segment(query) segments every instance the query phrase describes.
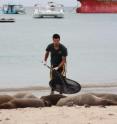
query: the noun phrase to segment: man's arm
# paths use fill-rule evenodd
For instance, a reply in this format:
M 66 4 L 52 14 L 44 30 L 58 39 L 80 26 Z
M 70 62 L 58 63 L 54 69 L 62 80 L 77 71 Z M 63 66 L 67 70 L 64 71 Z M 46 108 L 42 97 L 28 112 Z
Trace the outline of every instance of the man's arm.
M 45 63 L 47 61 L 49 54 L 49 53 L 50 52 L 46 51 L 44 59 Z
M 62 60 L 58 67 L 59 68 L 63 66 L 66 62 L 66 57 L 62 57 Z
M 62 60 L 58 67 L 59 68 L 63 66 L 66 62 L 66 58 L 68 54 L 67 49 L 68 48 L 64 48 L 63 53 Z
M 46 49 L 45 56 L 44 55 L 44 60 L 46 63 L 49 55 L 50 50 L 51 52 L 51 44 L 49 44 Z

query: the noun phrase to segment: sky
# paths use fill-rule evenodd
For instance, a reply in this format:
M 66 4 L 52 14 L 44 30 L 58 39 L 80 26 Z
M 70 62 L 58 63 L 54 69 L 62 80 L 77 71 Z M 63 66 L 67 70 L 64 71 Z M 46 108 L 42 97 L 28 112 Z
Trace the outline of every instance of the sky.
M 14 3 L 22 4 L 26 6 L 32 6 L 37 3 L 42 3 L 43 4 L 48 2 L 48 0 L 0 0 L 0 5 L 4 4 L 5 3 L 12 3 L 16 4 Z M 74 8 L 77 4 L 77 0 L 52 0 L 50 1 L 55 1 L 56 2 L 64 5 L 65 6 L 74 6 Z

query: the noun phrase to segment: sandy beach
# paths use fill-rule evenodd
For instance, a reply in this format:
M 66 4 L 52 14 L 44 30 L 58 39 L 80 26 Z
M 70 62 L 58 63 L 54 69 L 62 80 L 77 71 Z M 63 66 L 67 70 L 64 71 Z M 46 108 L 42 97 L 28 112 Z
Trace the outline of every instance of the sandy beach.
M 52 106 L 54 107 L 38 108 L 30 108 L 20 109 L 4 110 L 0 110 L 0 124 L 116 124 L 117 122 L 117 106 L 109 106 L 105 108 L 97 106 L 95 107 L 86 108 L 83 106 L 65 107 L 58 107 Z
M 54 107 L 35 108 L 28 108 L 8 109 L 10 110 L 4 109 L 0 109 L 0 124 L 116 124 L 117 122 L 117 106 L 106 106 L 105 108 L 100 106 L 92 106 L 88 108 L 84 107 L 85 106 L 62 107 L 52 106 Z M 44 87 L 39 87 L 37 88 L 27 88 L 21 89 L 23 88 L 16 89 L 18 88 L 12 89 L 8 89 L 8 88 L 0 90 L 1 91 L 0 94 L 3 94 L 14 95 L 21 92 L 24 92 L 24 89 L 26 93 L 36 95 L 34 96 L 40 97 L 46 95 L 47 95 L 51 92 L 50 91 L 48 88 Z M 103 88 L 101 84 L 101 87 L 94 87 L 92 86 L 88 88 L 86 85 L 87 88 L 82 88 L 81 92 L 77 94 L 88 93 L 92 93 L 90 92 L 99 93 L 112 93 L 116 94 L 117 93 L 116 91 L 117 87 L 116 86 L 112 88 L 113 87 L 107 87 Z

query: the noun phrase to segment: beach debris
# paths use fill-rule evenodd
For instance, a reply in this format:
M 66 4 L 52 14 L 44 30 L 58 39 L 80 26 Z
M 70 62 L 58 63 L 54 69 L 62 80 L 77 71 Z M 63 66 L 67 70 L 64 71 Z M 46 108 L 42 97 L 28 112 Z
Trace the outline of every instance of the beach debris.
M 47 122 L 44 124 L 49 124 Z
M 115 115 L 112 113 L 107 114 L 110 116 L 111 116 Z
M 5 120 L 11 120 L 9 118 L 5 118 Z

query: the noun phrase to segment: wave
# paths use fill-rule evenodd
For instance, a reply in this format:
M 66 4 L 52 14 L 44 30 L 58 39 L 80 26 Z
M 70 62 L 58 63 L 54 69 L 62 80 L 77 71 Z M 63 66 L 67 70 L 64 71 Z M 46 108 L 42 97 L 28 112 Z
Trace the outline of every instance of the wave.
M 104 88 L 113 87 L 117 87 L 117 83 L 113 82 L 114 83 L 85 83 L 81 84 L 82 88 Z
M 34 91 L 39 90 L 37 91 L 45 90 L 49 90 L 50 88 L 49 87 L 41 86 L 31 86 L 29 87 L 14 88 L 2 88 L 1 87 L 0 92 L 8 92 L 21 91 Z

